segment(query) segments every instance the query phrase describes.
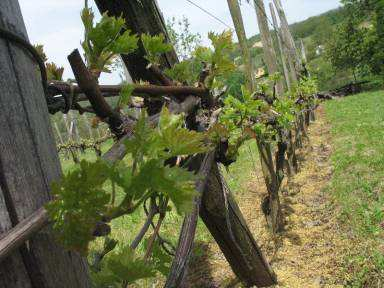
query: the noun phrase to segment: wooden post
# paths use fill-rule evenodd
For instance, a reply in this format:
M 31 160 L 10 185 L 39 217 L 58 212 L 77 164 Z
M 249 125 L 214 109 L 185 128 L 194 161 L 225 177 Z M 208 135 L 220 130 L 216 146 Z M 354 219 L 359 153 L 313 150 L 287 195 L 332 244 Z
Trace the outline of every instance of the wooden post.
M 67 140 L 70 145 L 72 142 L 76 142 L 73 139 L 72 131 L 71 127 L 72 123 L 70 116 L 70 114 L 63 114 L 63 119 L 64 123 L 67 133 Z M 74 163 L 78 163 L 80 162 L 78 157 L 77 152 L 75 148 L 70 147 L 69 150 L 71 155 L 74 162 Z
M 274 234 L 282 231 L 284 225 L 283 221 L 283 217 L 281 209 L 279 193 L 280 188 L 280 184 L 279 178 L 276 172 L 275 167 L 273 160 L 271 145 L 270 143 L 265 143 L 257 139 L 257 144 L 260 156 L 260 161 L 263 175 L 265 183 L 267 188 L 268 194 L 266 202 L 262 203 L 262 207 L 266 208 L 267 211 L 263 211 L 265 215 L 268 220 L 268 224 Z
M 295 42 L 289 29 L 289 25 L 282 5 L 280 0 L 273 0 L 280 19 L 283 37 L 284 44 L 285 46 L 286 44 L 290 59 L 293 61 L 296 75 L 296 82 L 301 69 L 301 62 L 296 47 Z
M 275 275 L 253 237 L 232 194 L 219 170 L 217 163 L 213 166 L 206 190 L 203 196 L 200 215 L 205 224 L 218 244 L 235 273 L 246 287 L 268 287 L 277 283 Z
M 269 145 L 265 145 L 258 138 L 257 142 L 260 156 L 260 160 L 265 181 L 269 194 L 269 198 L 275 200 L 275 199 L 279 200 L 278 195 L 278 190 L 275 194 L 276 188 L 275 190 L 276 185 L 274 185 L 276 179 L 276 175 L 270 165 L 273 162 L 268 162 L 268 159 L 272 159 L 272 152 Z M 238 0 L 228 0 L 228 2 L 233 20 L 238 36 L 244 59 L 250 58 L 249 48 L 248 47 L 244 29 L 243 22 L 239 5 Z M 280 205 L 271 207 L 273 206 L 271 205 L 277 201 L 269 202 L 271 209 L 279 208 L 279 211 L 274 210 L 272 214 L 277 217 L 274 217 L 270 224 L 273 232 L 278 232 L 281 227 L 281 220 Z M 248 88 L 253 88 L 251 84 Z M 248 69 L 252 69 L 249 66 Z M 249 73 L 249 70 L 245 71 Z
M 98 9 L 103 13 L 108 11 L 110 15 L 119 16 L 123 15 L 126 22 L 126 26 L 130 28 L 133 32 L 138 34 L 147 33 L 154 35 L 163 34 L 170 43 L 169 38 L 162 14 L 155 0 L 126 1 L 118 0 L 113 1 L 107 0 L 95 0 Z M 144 80 L 154 84 L 159 83 L 156 77 L 147 69 L 148 62 L 144 57 L 146 54 L 141 42 L 139 40 L 139 47 L 135 52 L 128 55 L 121 55 L 130 75 L 134 81 Z M 178 61 L 176 52 L 173 50 L 161 56 L 161 68 L 168 68 Z
M 254 88 L 253 66 L 251 57 L 249 49 L 242 17 L 240 8 L 238 0 L 227 0 L 230 11 L 235 28 L 236 32 L 242 52 L 242 56 L 244 64 L 245 69 L 246 83 L 247 89 L 250 91 L 254 91 L 255 86 Z
M 270 75 L 280 72 L 279 71 L 276 53 L 273 44 L 273 40 L 270 33 L 267 17 L 263 0 L 254 0 L 255 7 L 257 18 L 262 44 L 263 44 L 264 58 Z M 283 83 L 280 79 L 276 84 L 276 89 L 278 97 L 284 95 L 284 88 Z
M 64 142 L 60 131 L 56 122 L 54 122 L 54 126 L 60 142 L 60 144 L 64 144 Z
M 84 122 L 84 126 L 85 125 L 88 131 L 89 139 L 91 139 L 95 140 L 97 138 L 93 135 L 93 131 L 89 123 L 89 119 L 87 117 L 85 113 L 84 115 L 83 113 L 82 118 Z
M 36 71 L 37 65 L 23 48 L 10 42 L 0 39 L 0 105 L 2 113 L 0 113 L 0 233 L 5 232 L 36 211 L 51 199 L 50 191 L 50 183 L 59 179 L 61 174 L 61 170 L 45 98 L 39 75 Z M 48 227 L 38 233 L 1 263 L 0 268 L 0 287 L 24 288 L 77 287 L 90 287 L 87 265 L 85 260 L 75 253 L 65 251 L 57 245 Z M 28 40 L 18 1 L 14 0 L 1 0 L 0 5 L 0 26 Z
M 290 90 L 291 88 L 291 84 L 288 67 L 287 66 L 287 59 L 285 53 L 286 49 L 285 51 L 282 41 L 281 29 L 279 29 L 279 27 L 276 15 L 273 4 L 270 2 L 269 4 L 273 23 L 278 43 L 281 60 L 283 68 L 284 76 L 286 81 L 287 89 Z
M 305 62 L 303 63 L 307 63 L 307 59 L 305 46 L 303 40 L 304 39 L 300 39 L 301 50 L 302 60 Z
M 297 82 L 297 79 L 293 63 L 289 56 L 286 52 L 287 51 L 282 41 L 283 38 L 277 19 L 274 6 L 270 1 L 269 5 L 275 32 L 278 42 L 282 64 L 283 66 L 284 75 L 286 82 L 288 90 L 290 91 L 292 87 L 291 88 L 290 72 L 292 72 L 292 77 L 293 81 Z M 288 130 L 286 134 L 287 150 L 286 149 L 287 158 L 288 176 L 292 176 L 298 172 L 298 167 L 295 149 L 294 142 L 292 136 L 292 132 Z M 287 61 L 291 69 L 290 71 L 287 66 Z

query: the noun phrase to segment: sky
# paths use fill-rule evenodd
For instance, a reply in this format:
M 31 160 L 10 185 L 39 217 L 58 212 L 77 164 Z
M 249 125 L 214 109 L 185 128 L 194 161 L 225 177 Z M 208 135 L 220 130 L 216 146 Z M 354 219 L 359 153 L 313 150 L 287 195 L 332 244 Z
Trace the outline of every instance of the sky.
M 73 77 L 66 57 L 70 54 L 73 49 L 80 48 L 80 42 L 83 36 L 83 30 L 80 18 L 80 11 L 84 4 L 83 0 L 19 0 L 20 5 L 31 43 L 36 44 L 43 44 L 44 48 L 49 60 L 65 68 L 64 79 Z M 209 31 L 221 32 L 228 28 L 223 24 L 206 14 L 186 0 L 157 0 L 166 20 L 174 17 L 179 20 L 185 15 L 191 24 L 190 28 L 192 32 L 201 34 L 204 45 L 208 43 L 206 36 Z M 339 0 L 282 0 L 282 4 L 285 9 L 289 23 L 292 23 L 304 20 L 312 16 L 317 15 L 340 6 Z M 226 0 L 193 0 L 191 1 L 207 10 L 229 26 L 233 27 Z M 254 8 L 245 1 L 247 0 L 241 0 L 244 23 L 247 35 L 249 37 L 259 32 Z M 103 73 L 99 82 L 109 84 L 120 82 L 120 78 L 117 73 L 111 74 L 107 74 Z M 267 7 L 270 0 L 264 0 Z M 97 10 L 91 0 L 90 0 L 96 13 Z

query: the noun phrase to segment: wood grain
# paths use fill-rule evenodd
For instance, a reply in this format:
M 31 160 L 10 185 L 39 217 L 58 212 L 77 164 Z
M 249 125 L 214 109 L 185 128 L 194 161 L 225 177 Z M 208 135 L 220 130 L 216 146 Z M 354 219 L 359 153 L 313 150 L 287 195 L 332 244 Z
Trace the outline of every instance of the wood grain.
M 4 200 L 1 207 L 0 220 L 1 226 L 5 231 L 14 226 L 40 208 L 46 202 L 50 200 L 49 184 L 60 177 L 61 171 L 55 144 L 40 76 L 35 63 L 28 54 L 20 47 L 0 39 L 0 130 L 0 179 L 1 195 Z M 1 287 L 69 287 L 89 287 L 89 282 L 86 263 L 79 255 L 65 251 L 57 245 L 49 232 L 48 227 L 33 237 L 5 260 L 0 265 Z M 0 26 L 28 40 L 18 1 L 14 0 L 1 0 L 0 5 Z

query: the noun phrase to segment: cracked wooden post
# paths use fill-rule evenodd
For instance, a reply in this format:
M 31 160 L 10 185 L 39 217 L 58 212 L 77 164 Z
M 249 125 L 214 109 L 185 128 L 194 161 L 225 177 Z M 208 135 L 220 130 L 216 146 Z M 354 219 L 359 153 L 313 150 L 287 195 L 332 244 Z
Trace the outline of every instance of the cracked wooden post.
M 273 44 L 273 40 L 270 32 L 265 8 L 263 0 L 254 0 L 255 7 L 257 18 L 261 39 L 263 46 L 264 58 L 270 75 L 280 72 L 279 69 L 276 53 Z M 278 80 L 276 84 L 276 91 L 278 96 L 283 96 L 284 92 L 284 86 L 282 80 Z
M 273 0 L 280 19 L 281 25 L 284 44 L 285 45 L 287 46 L 287 50 L 289 54 L 289 56 L 294 65 L 294 70 L 296 74 L 295 81 L 296 83 L 301 70 L 301 60 L 297 50 L 295 42 L 289 29 L 289 25 L 282 5 L 280 0 Z M 292 66 L 291 69 L 293 68 Z
M 249 91 L 254 91 L 254 83 L 253 66 L 251 56 L 249 49 L 245 31 L 243 21 L 239 4 L 237 0 L 227 0 L 230 12 L 232 17 L 239 43 L 242 53 L 243 62 L 245 68 L 246 84 Z
M 287 63 L 288 61 L 286 53 L 285 54 L 286 49 L 285 49 L 282 41 L 282 37 L 281 30 L 279 27 L 276 15 L 273 4 L 269 3 L 274 29 L 277 38 L 279 49 L 282 64 L 283 68 L 284 76 L 286 81 L 287 89 L 291 91 L 291 82 L 288 68 Z
M 268 222 L 274 233 L 279 231 L 281 227 L 280 223 L 282 223 L 281 218 L 281 212 L 279 199 L 277 186 L 277 179 L 275 171 L 273 167 L 273 161 L 268 159 L 272 159 L 272 152 L 270 148 L 270 144 L 264 143 L 259 139 L 257 139 L 257 143 L 260 156 L 260 161 L 265 182 L 268 192 L 268 206 L 270 211 L 269 216 L 273 218 Z M 245 32 L 241 13 L 239 5 L 238 0 L 227 0 L 230 8 L 233 21 L 236 28 L 237 36 L 238 34 L 239 43 L 242 48 L 243 58 L 248 60 L 249 50 L 247 43 L 247 40 L 245 36 Z M 248 85 L 248 89 L 254 92 L 253 85 Z
M 218 164 L 213 165 L 206 189 L 203 195 L 200 215 L 205 224 L 220 247 L 235 274 L 242 282 L 247 287 L 268 287 L 277 283 L 275 274 L 269 265 L 248 227 L 238 206 L 219 169 Z
M 61 170 L 43 89 L 36 64 L 30 55 L 21 47 L 10 42 L 0 39 L 0 105 L 2 113 L 0 113 L 0 234 L 7 231 L 36 211 L 51 199 L 49 188 L 51 182 L 57 180 L 61 175 Z M 43 288 L 60 287 L 64 288 L 81 287 L 90 287 L 86 261 L 76 253 L 65 251 L 55 242 L 49 227 L 46 227 L 2 261 L 0 267 L 0 287 L 24 288 L 35 287 Z M 22 37 L 28 39 L 18 1 L 12 0 L 1 0 L 0 5 L 0 26 L 5 29 Z

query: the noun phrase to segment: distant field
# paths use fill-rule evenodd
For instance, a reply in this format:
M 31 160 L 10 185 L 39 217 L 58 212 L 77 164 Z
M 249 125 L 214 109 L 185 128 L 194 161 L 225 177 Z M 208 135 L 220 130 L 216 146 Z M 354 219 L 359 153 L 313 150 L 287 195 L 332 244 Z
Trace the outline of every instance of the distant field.
M 361 243 L 351 254 L 345 267 L 353 276 L 350 280 L 350 287 L 383 287 L 384 281 L 384 143 L 384 91 L 365 93 L 348 97 L 338 100 L 330 101 L 325 104 L 327 118 L 331 125 L 333 154 L 332 161 L 334 170 L 332 179 L 329 188 L 340 210 L 340 219 L 344 222 L 348 232 L 348 237 Z M 378 286 L 368 286 L 372 280 Z

